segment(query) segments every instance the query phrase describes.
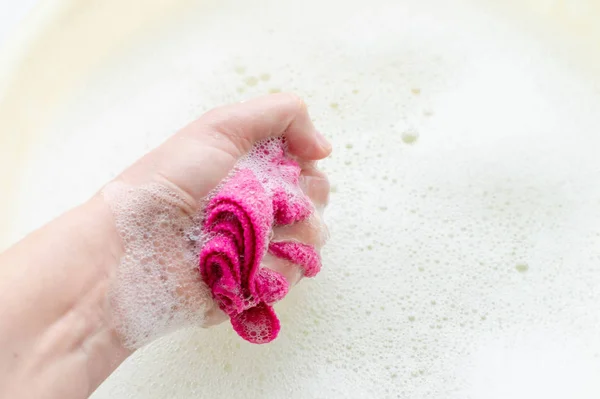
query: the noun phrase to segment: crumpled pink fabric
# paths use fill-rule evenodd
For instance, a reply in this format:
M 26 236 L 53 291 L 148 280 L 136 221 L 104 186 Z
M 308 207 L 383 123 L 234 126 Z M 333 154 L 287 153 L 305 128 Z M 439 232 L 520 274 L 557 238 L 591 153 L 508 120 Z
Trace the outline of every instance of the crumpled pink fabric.
M 276 338 L 280 330 L 280 324 L 272 305 L 283 298 L 289 290 L 288 282 L 281 274 L 261 266 L 261 260 L 267 251 L 276 256 L 298 265 L 302 268 L 306 277 L 313 277 L 320 270 L 321 262 L 317 251 L 311 246 L 292 241 L 271 243 L 269 241 L 273 226 L 296 223 L 309 217 L 313 210 L 311 202 L 301 191 L 298 185 L 301 170 L 298 163 L 286 157 L 282 142 L 274 151 L 272 146 L 260 146 L 254 149 L 262 160 L 260 169 L 243 167 L 234 173 L 208 203 L 203 228 L 208 240 L 200 251 L 199 270 L 219 306 L 229 317 L 234 330 L 244 339 L 252 343 L 267 343 Z

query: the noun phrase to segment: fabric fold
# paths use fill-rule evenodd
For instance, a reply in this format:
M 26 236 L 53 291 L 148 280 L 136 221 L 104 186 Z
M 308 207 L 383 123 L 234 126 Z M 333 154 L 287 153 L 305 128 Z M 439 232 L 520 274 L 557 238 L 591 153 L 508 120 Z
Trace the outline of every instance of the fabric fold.
M 313 277 L 321 270 L 321 261 L 318 252 L 310 245 L 289 241 L 284 241 L 282 242 L 274 242 L 269 245 L 269 252 L 273 255 L 291 262 L 301 267 L 302 270 L 305 277 Z
M 199 254 L 199 270 L 204 281 L 209 287 L 217 304 L 229 316 L 233 329 L 244 339 L 252 343 L 267 343 L 276 338 L 280 330 L 280 324 L 272 305 L 286 296 L 290 285 L 282 275 L 270 269 L 261 267 L 262 258 L 268 250 L 276 256 L 292 261 L 302 267 L 306 276 L 314 276 L 321 265 L 315 266 L 312 253 L 307 249 L 295 250 L 304 256 L 293 256 L 293 247 L 279 243 L 269 245 L 269 239 L 274 225 L 283 225 L 302 221 L 309 217 L 313 209 L 311 202 L 301 191 L 298 184 L 301 169 L 297 163 L 285 157 L 282 140 L 276 146 L 258 145 L 260 167 L 240 167 L 216 192 L 207 205 L 203 226 L 206 241 Z

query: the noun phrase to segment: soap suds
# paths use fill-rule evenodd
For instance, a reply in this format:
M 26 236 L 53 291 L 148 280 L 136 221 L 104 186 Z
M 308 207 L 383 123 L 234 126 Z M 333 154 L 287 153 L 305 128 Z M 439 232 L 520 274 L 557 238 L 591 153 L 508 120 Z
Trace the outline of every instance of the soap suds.
M 104 198 L 111 208 L 123 244 L 124 252 L 113 278 L 109 298 L 116 328 L 128 348 L 138 348 L 165 334 L 187 326 L 204 326 L 205 314 L 213 305 L 210 291 L 201 279 L 197 269 L 198 261 L 198 247 L 201 243 L 199 225 L 201 217 L 191 217 L 183 211 L 183 200 L 163 185 L 153 184 L 140 187 L 133 187 L 120 182 L 107 184 L 103 191 Z

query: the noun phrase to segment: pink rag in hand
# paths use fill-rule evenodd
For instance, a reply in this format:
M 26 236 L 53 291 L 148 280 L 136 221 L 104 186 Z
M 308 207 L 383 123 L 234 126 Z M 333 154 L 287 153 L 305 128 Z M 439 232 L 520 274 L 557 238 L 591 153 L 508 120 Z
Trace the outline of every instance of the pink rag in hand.
M 273 141 L 253 149 L 262 161 L 258 172 L 261 178 L 250 168 L 239 168 L 212 198 L 207 206 L 203 229 L 208 236 L 208 240 L 200 252 L 199 270 L 220 308 L 228 315 L 235 331 L 244 339 L 252 343 L 267 343 L 276 338 L 280 329 L 280 324 L 272 305 L 283 298 L 289 290 L 288 282 L 281 274 L 261 266 L 262 259 L 267 250 L 273 255 L 291 262 L 301 267 L 306 277 L 313 277 L 321 268 L 320 256 L 312 246 L 291 241 L 268 243 L 274 225 L 284 225 L 302 221 L 309 217 L 313 209 L 309 199 L 299 189 L 300 166 L 285 156 L 283 141 L 277 141 L 274 150 Z

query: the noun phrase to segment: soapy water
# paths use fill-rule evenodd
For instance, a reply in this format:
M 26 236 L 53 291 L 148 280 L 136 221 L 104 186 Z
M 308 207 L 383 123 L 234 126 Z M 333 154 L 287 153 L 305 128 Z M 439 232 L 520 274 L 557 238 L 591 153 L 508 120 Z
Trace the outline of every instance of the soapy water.
M 305 97 L 317 127 L 333 141 L 335 152 L 322 166 L 332 182 L 331 204 L 326 215 L 332 238 L 323 251 L 323 270 L 316 279 L 301 282 L 276 308 L 282 324 L 281 336 L 266 346 L 242 343 L 226 324 L 206 330 L 191 327 L 170 335 L 138 351 L 94 393 L 94 398 L 232 397 L 305 398 L 436 398 L 557 397 L 590 398 L 600 396 L 600 341 L 597 337 L 600 329 L 600 164 L 597 158 L 599 93 L 537 40 L 467 3 L 364 1 L 240 4 L 223 2 L 211 9 L 197 8 L 159 28 L 115 57 L 81 92 L 66 116 L 51 129 L 62 138 L 45 144 L 21 202 L 23 230 L 86 197 L 148 149 L 211 107 L 269 92 L 293 91 Z

